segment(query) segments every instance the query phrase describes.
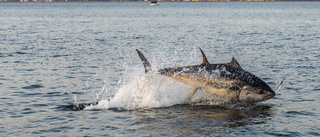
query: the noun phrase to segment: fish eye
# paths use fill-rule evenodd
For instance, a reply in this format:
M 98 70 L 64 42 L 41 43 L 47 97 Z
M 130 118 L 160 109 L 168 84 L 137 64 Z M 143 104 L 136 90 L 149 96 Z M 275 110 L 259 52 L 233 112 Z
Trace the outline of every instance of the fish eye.
M 264 94 L 264 92 L 265 91 L 261 90 L 260 89 L 259 94 Z

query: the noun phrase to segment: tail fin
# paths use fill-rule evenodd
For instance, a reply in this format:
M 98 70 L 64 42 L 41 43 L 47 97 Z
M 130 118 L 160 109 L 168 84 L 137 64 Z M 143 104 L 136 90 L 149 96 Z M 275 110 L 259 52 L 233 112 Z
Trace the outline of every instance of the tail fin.
M 140 58 L 143 63 L 145 69 L 145 73 L 149 72 L 150 70 L 151 72 L 151 65 L 150 64 L 141 52 L 137 49 L 136 50 Z

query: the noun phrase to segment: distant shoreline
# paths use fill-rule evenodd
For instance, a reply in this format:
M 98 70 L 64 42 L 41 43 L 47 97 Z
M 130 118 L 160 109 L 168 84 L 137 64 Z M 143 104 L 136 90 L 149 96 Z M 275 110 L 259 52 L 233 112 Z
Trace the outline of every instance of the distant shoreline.
M 0 0 L 0 2 L 140 2 L 150 2 L 154 0 Z M 158 0 L 156 1 L 163 2 L 268 2 L 285 1 L 295 1 L 299 2 L 310 1 L 320 1 L 320 0 Z

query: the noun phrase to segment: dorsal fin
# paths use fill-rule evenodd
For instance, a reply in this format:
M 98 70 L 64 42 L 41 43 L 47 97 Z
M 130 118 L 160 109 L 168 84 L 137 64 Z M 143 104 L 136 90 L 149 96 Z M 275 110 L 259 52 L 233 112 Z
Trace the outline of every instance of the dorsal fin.
M 151 72 L 151 65 L 150 64 L 141 52 L 137 49 L 136 50 L 140 58 L 143 63 L 145 69 L 145 73 L 149 72 L 150 70 Z
M 201 64 L 207 65 L 205 64 L 209 64 L 209 63 L 204 53 L 200 47 L 199 48 L 202 54 L 203 58 L 203 63 Z
M 241 67 L 237 60 L 236 60 L 233 56 L 231 62 L 230 62 L 226 64 L 232 66 L 236 68 L 241 68 Z

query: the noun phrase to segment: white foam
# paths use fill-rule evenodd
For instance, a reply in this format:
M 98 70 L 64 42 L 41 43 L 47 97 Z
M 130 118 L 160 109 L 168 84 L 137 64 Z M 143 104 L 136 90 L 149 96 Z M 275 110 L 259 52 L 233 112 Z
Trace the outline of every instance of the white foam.
M 106 109 L 113 108 L 134 109 L 143 108 L 147 108 L 166 107 L 187 102 L 188 101 L 189 91 L 188 92 L 189 87 L 188 86 L 173 79 L 173 78 L 160 75 L 155 72 L 150 72 L 150 73 L 135 77 L 132 81 L 127 84 L 123 85 L 118 91 L 114 97 L 111 101 L 105 100 L 99 101 L 97 105 L 93 106 L 89 106 L 84 109 L 87 110 Z

